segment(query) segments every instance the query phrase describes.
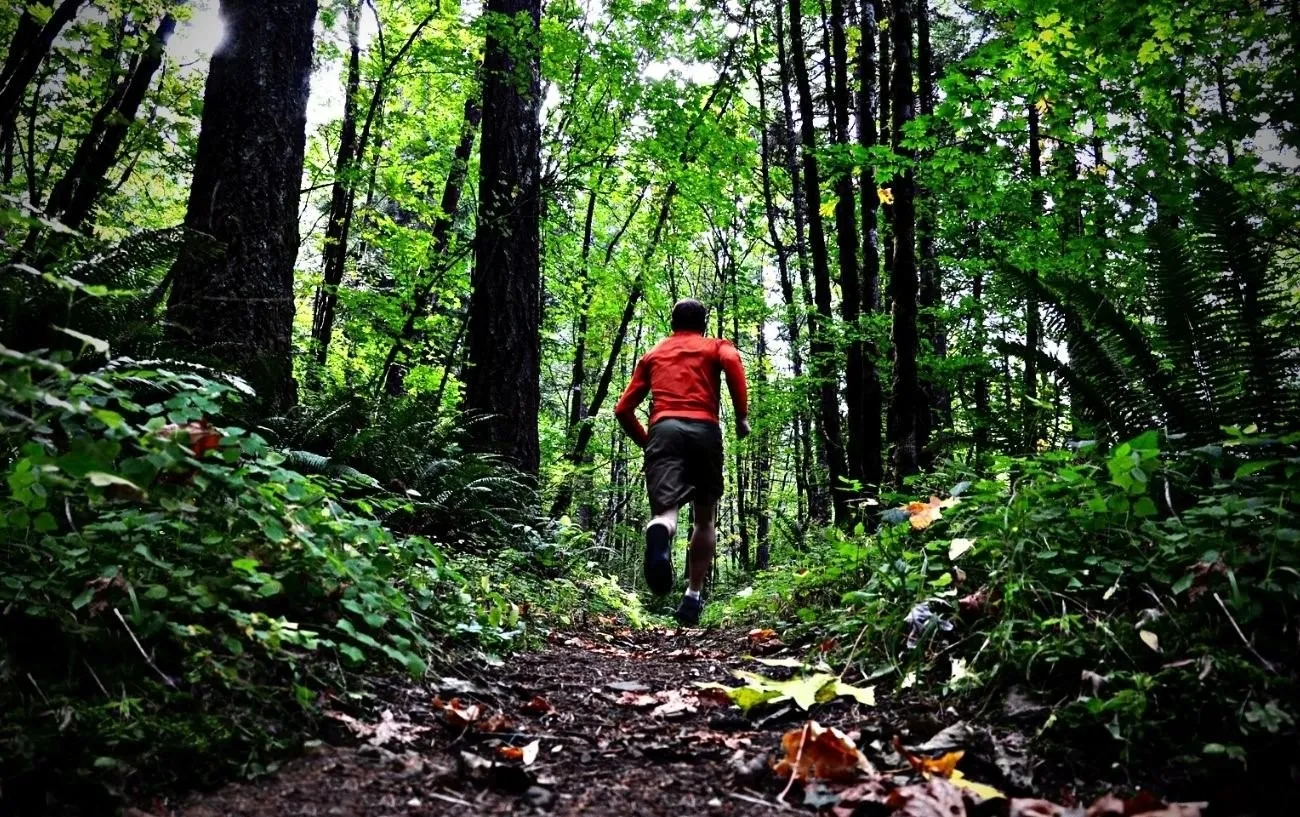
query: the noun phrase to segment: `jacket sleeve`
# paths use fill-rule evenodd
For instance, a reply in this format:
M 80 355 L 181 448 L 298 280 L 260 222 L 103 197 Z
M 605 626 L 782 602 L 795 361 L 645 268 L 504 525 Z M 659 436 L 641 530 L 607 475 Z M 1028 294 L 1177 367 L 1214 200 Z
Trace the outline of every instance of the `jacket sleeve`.
M 719 361 L 727 382 L 733 405 L 738 419 L 747 418 L 749 410 L 747 381 L 741 356 L 736 348 L 730 341 L 721 340 L 718 347 Z
M 636 365 L 632 378 L 616 405 L 614 410 L 615 416 L 625 433 L 640 447 L 644 448 L 648 442 L 648 433 L 636 415 L 636 409 L 650 392 L 649 364 L 644 356 Z

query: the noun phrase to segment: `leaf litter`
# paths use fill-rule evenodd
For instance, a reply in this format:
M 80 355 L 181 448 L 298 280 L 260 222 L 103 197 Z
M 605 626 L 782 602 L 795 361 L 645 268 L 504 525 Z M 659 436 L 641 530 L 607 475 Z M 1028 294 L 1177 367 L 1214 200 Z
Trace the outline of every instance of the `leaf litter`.
M 505 666 L 452 666 L 461 680 L 435 685 L 444 695 L 433 699 L 406 680 L 394 680 L 375 719 L 328 711 L 352 739 L 346 746 L 322 747 L 261 780 L 237 783 L 177 805 L 169 817 L 327 813 L 356 815 L 545 813 L 561 817 L 580 814 L 666 817 L 692 813 L 765 814 L 775 809 L 818 811 L 842 817 L 895 814 L 922 817 L 1200 817 L 1202 804 L 1168 804 L 1155 799 L 1103 798 L 1089 807 L 1018 795 L 1043 793 L 1024 735 L 967 722 L 928 696 L 919 680 L 899 698 L 876 699 L 874 688 L 847 683 L 818 662 L 781 657 L 786 645 L 776 631 L 675 633 L 654 631 L 552 635 L 546 650 L 514 656 Z M 785 680 L 739 669 L 756 653 L 768 657 L 765 666 L 792 672 Z

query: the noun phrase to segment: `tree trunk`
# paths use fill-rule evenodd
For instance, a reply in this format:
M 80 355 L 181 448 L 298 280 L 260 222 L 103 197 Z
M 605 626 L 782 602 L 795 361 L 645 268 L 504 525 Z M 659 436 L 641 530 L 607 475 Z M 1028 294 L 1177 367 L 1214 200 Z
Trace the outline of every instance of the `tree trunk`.
M 878 59 L 879 81 L 879 144 L 892 145 L 892 48 L 891 33 L 886 26 L 879 31 L 879 54 Z M 893 236 L 894 209 L 892 203 L 882 205 L 883 223 L 879 239 L 883 252 L 883 278 L 888 282 L 892 276 L 894 247 Z M 889 20 L 884 0 L 872 0 L 878 21 Z M 880 291 L 883 299 L 880 310 L 887 313 L 892 312 L 892 296 L 887 288 Z
M 989 368 L 984 359 L 987 343 L 987 334 L 983 296 L 984 270 L 981 266 L 976 272 L 972 283 L 973 319 L 975 330 L 974 350 L 978 368 L 975 375 L 973 390 L 974 417 L 972 422 L 973 432 L 974 464 L 977 472 L 981 472 L 983 460 L 990 450 L 990 413 Z M 978 237 L 980 225 L 976 224 L 974 234 Z
M 858 230 L 854 179 L 851 171 L 845 167 L 836 169 L 834 188 L 836 193 L 835 214 L 842 316 L 847 336 L 845 374 L 845 397 L 847 421 L 847 475 L 865 488 L 867 464 L 867 438 L 870 421 L 865 412 L 866 376 L 860 317 L 862 305 L 861 271 L 858 264 Z M 832 67 L 832 98 L 834 143 L 846 147 L 850 144 L 850 96 L 846 34 L 845 0 L 830 0 L 830 20 Z
M 246 0 L 223 0 L 221 7 L 227 33 L 222 46 L 213 56 L 205 90 L 204 111 L 185 226 L 213 237 L 225 247 L 220 259 L 211 259 L 206 242 L 195 241 L 182 252 L 172 270 L 172 285 L 168 307 L 169 335 L 175 344 L 237 370 L 257 388 L 263 408 L 271 414 L 289 408 L 296 398 L 292 370 L 293 273 L 298 247 L 298 213 L 306 136 L 306 116 L 317 0 L 293 0 L 272 4 Z
M 12 137 L 19 108 L 27 91 L 62 30 L 74 19 L 87 0 L 63 0 L 52 12 L 47 22 L 38 28 L 29 11 L 24 13 L 15 36 L 15 43 L 19 34 L 33 38 L 29 46 L 19 55 L 16 51 L 7 56 L 3 72 L 4 83 L 0 87 L 0 145 Z M 32 4 L 50 6 L 49 2 Z
M 934 200 L 928 189 L 918 185 L 917 194 L 923 205 L 918 210 L 917 235 L 919 262 L 919 278 L 920 334 L 928 341 L 932 357 L 940 361 L 947 353 L 947 335 L 938 312 L 942 304 L 942 284 L 934 236 L 935 226 Z M 920 114 L 931 117 L 934 110 L 933 58 L 930 37 L 928 0 L 917 0 L 915 7 L 917 35 L 917 69 Z M 924 424 L 919 437 L 929 441 L 934 430 L 948 427 L 951 422 L 951 393 L 933 368 L 923 384 L 929 408 L 919 419 Z M 929 467 L 933 461 L 933 453 L 928 444 L 921 454 L 923 467 Z M 930 151 L 921 156 L 922 162 L 930 157 Z
M 156 73 L 162 65 L 167 44 L 176 29 L 176 19 L 167 14 L 161 21 L 140 61 L 113 95 L 113 103 L 103 106 L 92 122 L 90 130 L 83 139 L 66 174 L 54 187 L 46 207 L 47 214 L 74 229 L 79 229 L 89 217 L 106 186 L 108 174 L 118 160 L 120 151 Z
M 862 480 L 868 488 L 878 491 L 883 481 L 882 419 L 884 412 L 882 386 L 877 368 L 880 351 L 874 340 L 864 332 L 863 351 L 863 409 Z M 878 67 L 876 63 L 877 39 L 873 34 L 878 28 L 880 0 L 862 0 L 860 49 L 858 67 L 858 139 L 864 150 L 869 151 L 877 146 L 876 116 L 880 95 L 877 91 Z M 877 211 L 880 203 L 873 167 L 868 163 L 862 169 L 859 186 L 862 227 L 862 254 L 863 276 L 861 291 L 861 312 L 868 317 L 880 309 L 880 255 Z
M 488 417 L 475 428 L 478 443 L 501 454 L 527 474 L 536 476 L 540 465 L 538 426 L 540 406 L 540 43 L 539 38 L 540 0 L 487 0 L 488 28 L 483 75 L 483 121 L 480 157 L 480 199 L 475 246 L 476 281 L 471 295 L 468 336 L 469 366 L 466 394 L 466 408 Z
M 358 149 L 358 111 L 360 80 L 360 24 L 362 8 L 362 0 L 351 0 L 346 9 L 349 46 L 349 60 L 345 87 L 344 110 L 323 250 L 322 282 L 317 289 L 313 306 L 312 347 L 314 362 L 321 366 L 326 362 L 337 300 L 337 289 L 341 285 L 347 258 L 347 238 L 345 227 L 353 206 L 354 187 Z
M 820 413 L 825 443 L 831 495 L 837 523 L 848 520 L 848 504 L 843 482 L 845 473 L 834 348 L 829 335 L 832 318 L 831 291 L 827 246 L 820 209 L 821 196 L 816 153 L 815 115 L 802 28 L 803 23 L 800 0 L 791 0 L 789 4 L 790 16 L 791 57 L 799 100 L 803 183 L 809 226 L 818 326 L 811 334 L 812 368 L 818 382 Z
M 806 229 L 806 203 L 804 199 L 794 123 L 789 61 L 785 48 L 784 20 L 785 16 L 781 0 L 776 0 L 774 17 L 779 69 L 779 86 L 782 98 L 785 168 L 791 184 L 792 217 L 795 229 L 795 254 L 799 276 L 801 300 L 796 305 L 792 285 L 787 292 L 783 287 L 791 328 L 791 343 L 796 367 L 797 388 L 802 392 L 807 388 L 801 377 L 803 373 L 802 346 L 798 337 L 799 315 L 802 311 L 807 317 L 810 335 L 816 332 L 816 313 L 811 307 L 811 287 L 808 267 Z M 830 509 L 828 498 L 822 489 L 827 460 L 824 435 L 819 412 L 806 413 L 800 400 L 802 458 L 807 468 L 805 483 L 808 494 L 809 518 L 823 524 L 829 521 Z
M 1031 454 L 1036 448 L 1039 437 L 1039 412 L 1036 402 L 1038 395 L 1038 377 L 1036 353 L 1041 343 L 1041 327 L 1038 301 L 1031 286 L 1026 304 L 1026 346 L 1029 353 L 1025 356 L 1023 375 L 1024 402 L 1023 407 L 1023 450 Z M 1028 110 L 1029 171 L 1031 190 L 1031 217 L 1036 226 L 1040 220 L 1044 210 L 1044 195 L 1041 185 L 1042 179 L 1041 146 L 1039 128 L 1039 113 L 1034 100 L 1030 100 Z M 1035 279 L 1038 275 L 1037 268 L 1031 268 L 1028 273 Z
M 754 71 L 760 110 L 760 167 L 765 213 L 769 236 L 773 246 L 785 308 L 784 312 L 786 332 L 789 343 L 793 376 L 796 382 L 802 382 L 803 358 L 800 342 L 799 320 L 789 263 L 790 249 L 781 236 L 771 176 L 772 132 L 769 128 L 766 88 L 760 55 L 759 28 L 756 26 Z M 795 447 L 795 479 L 798 505 L 803 506 L 806 497 L 809 507 L 812 502 L 810 481 L 807 469 L 812 467 L 811 457 L 803 456 L 808 450 L 806 413 L 801 401 L 794 409 L 794 424 L 798 441 Z M 766 343 L 760 327 L 760 352 L 766 354 Z
M 767 569 L 770 563 L 770 511 L 768 507 L 771 464 L 772 432 L 761 428 L 755 446 L 755 484 L 756 546 L 755 567 L 760 570 Z M 764 322 L 760 321 L 757 328 L 757 382 L 762 396 L 767 396 L 767 348 Z
M 893 71 L 893 149 L 908 166 L 894 181 L 894 255 L 890 287 L 893 315 L 892 343 L 894 356 L 890 416 L 892 455 L 892 476 L 896 487 L 901 487 L 905 478 L 919 472 L 921 453 L 925 445 L 923 415 L 929 411 L 919 382 L 918 361 L 918 276 L 915 248 L 915 226 L 914 175 L 910 167 L 913 151 L 904 146 L 905 130 L 913 118 L 914 98 L 912 84 L 912 0 L 894 0 L 891 30 L 895 63 Z

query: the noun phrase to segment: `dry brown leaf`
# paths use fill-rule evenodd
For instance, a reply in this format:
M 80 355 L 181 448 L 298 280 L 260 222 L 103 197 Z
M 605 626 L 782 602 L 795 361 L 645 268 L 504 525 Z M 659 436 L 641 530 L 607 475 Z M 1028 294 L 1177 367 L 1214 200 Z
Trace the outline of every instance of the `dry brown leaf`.
M 454 698 L 449 701 L 445 702 L 438 696 L 432 700 L 432 706 L 443 713 L 444 720 L 447 724 L 456 728 L 467 728 L 483 717 L 483 709 L 478 704 L 465 704 L 458 698 Z
M 1048 800 L 1017 798 L 1011 800 L 1007 817 L 1065 817 L 1067 809 Z
M 770 629 L 754 629 L 748 632 L 747 637 L 750 644 L 758 644 L 773 640 L 778 637 L 777 631 Z
M 862 773 L 874 773 L 871 764 L 849 737 L 837 729 L 824 727 L 811 720 L 802 727 L 787 732 L 782 739 L 782 747 L 786 755 L 773 768 L 778 775 L 804 781 L 812 779 L 833 780 L 850 780 Z
M 623 692 L 615 702 L 617 705 L 635 708 L 644 708 L 657 705 L 659 701 L 654 695 L 643 693 L 627 692 Z
M 520 708 L 527 713 L 541 715 L 553 714 L 557 711 L 546 699 L 539 695 L 535 695 Z
M 833 808 L 832 813 L 837 817 L 852 817 L 856 814 L 861 813 L 860 807 L 865 804 L 883 807 L 888 798 L 890 791 L 882 780 L 878 778 L 857 784 L 840 792 L 840 799 L 838 804 Z
M 731 698 L 726 690 L 717 687 L 699 688 L 695 694 L 700 704 L 706 707 L 729 707 L 733 704 Z
M 966 812 L 965 802 L 961 791 L 950 782 L 941 778 L 931 778 L 923 783 L 906 786 L 895 790 L 889 794 L 886 804 L 895 809 L 895 814 L 901 817 L 965 817 Z
M 514 724 L 504 713 L 496 713 L 476 723 L 475 727 L 481 731 L 491 733 L 505 731 L 513 728 Z
M 327 711 L 325 714 L 345 724 L 359 737 L 365 739 L 370 745 L 379 746 L 397 743 L 411 743 L 430 728 L 405 721 L 397 721 L 390 710 L 382 713 L 379 723 L 366 723 L 341 712 Z

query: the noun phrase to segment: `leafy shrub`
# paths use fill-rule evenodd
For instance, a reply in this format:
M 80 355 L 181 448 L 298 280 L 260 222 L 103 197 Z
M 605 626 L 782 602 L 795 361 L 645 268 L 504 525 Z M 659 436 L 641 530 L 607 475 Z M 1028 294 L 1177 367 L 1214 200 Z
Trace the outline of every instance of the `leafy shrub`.
M 828 531 L 813 553 L 787 568 L 769 571 L 713 616 L 727 621 L 779 616 L 804 623 L 820 637 L 836 634 L 845 645 L 862 636 L 860 655 L 887 656 L 884 665 L 862 667 L 865 673 L 948 692 L 976 688 L 990 681 L 1018 681 L 1079 698 L 1052 717 L 1056 728 L 1098 729 L 1148 750 L 1156 740 L 1205 752 L 1244 756 L 1244 747 L 1295 736 L 1296 666 L 1295 634 L 1300 606 L 1300 435 L 1269 438 L 1252 430 L 1231 430 L 1224 444 L 1170 451 L 1178 443 L 1151 431 L 1106 452 L 1093 445 L 1026 458 L 1001 458 L 985 478 L 959 472 L 928 478 L 934 485 L 958 483 L 933 519 L 934 502 L 885 512 L 878 533 Z M 908 613 L 923 601 L 939 617 L 913 627 Z
M 6 567 L 0 584 L 0 780 L 13 781 L 39 772 L 48 783 L 75 771 L 117 786 L 146 771 L 152 785 L 176 774 L 210 776 L 259 771 L 273 754 L 298 742 L 324 702 L 357 691 L 356 667 L 381 664 L 419 674 L 447 643 L 470 636 L 489 645 L 511 635 L 512 623 L 479 607 L 467 580 L 453 569 L 440 546 L 423 537 L 396 538 L 376 517 L 401 511 L 406 500 L 378 493 L 352 475 L 312 476 L 288 467 L 287 456 L 247 429 L 207 425 L 241 398 L 240 383 L 215 380 L 179 365 L 146 367 L 123 361 L 78 374 L 61 359 L 0 349 L 0 463 L 9 489 L 0 506 Z

